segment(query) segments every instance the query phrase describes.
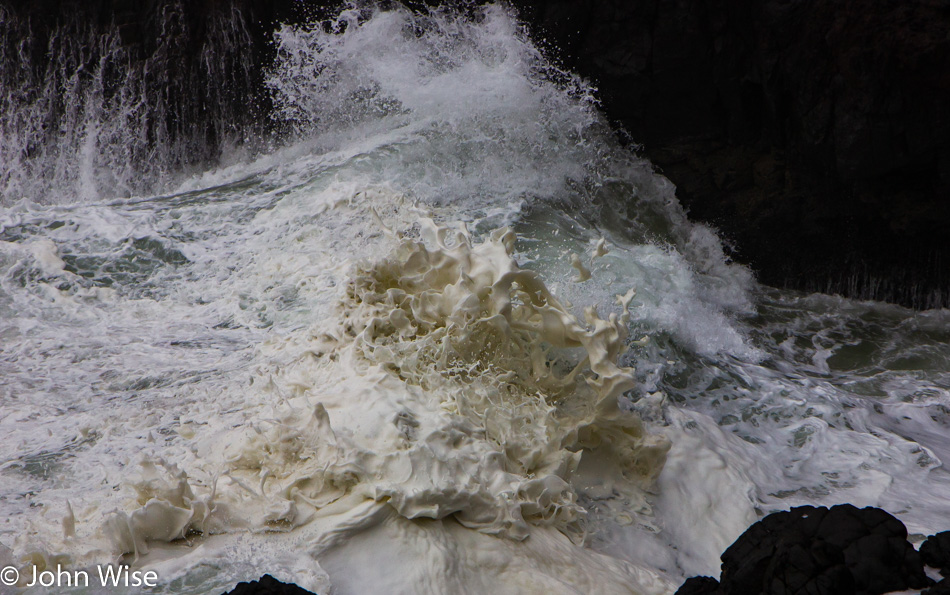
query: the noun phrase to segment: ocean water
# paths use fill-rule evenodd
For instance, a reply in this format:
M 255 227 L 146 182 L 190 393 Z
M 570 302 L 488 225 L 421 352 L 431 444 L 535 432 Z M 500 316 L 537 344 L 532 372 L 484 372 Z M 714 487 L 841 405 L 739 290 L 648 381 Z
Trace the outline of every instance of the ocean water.
M 615 141 L 587 83 L 547 62 L 506 9 L 491 6 L 471 15 L 352 9 L 320 27 L 281 28 L 267 85 L 292 136 L 281 147 L 202 172 L 166 177 L 155 192 L 125 196 L 103 183 L 116 161 L 89 159 L 29 193 L 7 191 L 0 206 L 0 562 L 20 567 L 88 569 L 115 562 L 158 573 L 157 593 L 218 593 L 266 572 L 319 593 L 672 593 L 687 575 L 718 574 L 720 552 L 762 515 L 801 504 L 879 506 L 895 514 L 917 536 L 950 527 L 946 457 L 950 457 L 950 314 L 759 286 L 746 268 L 729 262 L 714 231 L 687 219 L 671 183 Z M 108 138 L 86 136 L 85 152 L 107 151 Z

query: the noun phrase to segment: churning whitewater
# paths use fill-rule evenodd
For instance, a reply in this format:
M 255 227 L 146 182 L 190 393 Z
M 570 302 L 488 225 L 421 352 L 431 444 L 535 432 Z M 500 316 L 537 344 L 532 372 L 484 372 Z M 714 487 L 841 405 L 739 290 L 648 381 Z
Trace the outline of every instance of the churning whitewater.
M 169 171 L 115 150 L 123 135 L 92 133 L 131 122 L 87 96 L 81 133 L 71 136 L 89 158 L 79 163 L 4 161 L 0 224 L 0 563 L 21 568 L 86 568 L 119 561 L 158 573 L 161 593 L 217 593 L 266 572 L 319 593 L 671 593 L 685 576 L 718 573 L 719 553 L 760 516 L 797 505 L 848 502 L 885 507 L 917 533 L 950 525 L 944 457 L 950 456 L 947 312 L 914 313 L 894 306 L 778 291 L 756 285 L 747 269 L 729 262 L 714 231 L 688 221 L 669 182 L 614 140 L 586 83 L 546 61 L 505 8 L 489 6 L 469 14 L 350 8 L 328 23 L 276 31 L 277 58 L 265 81 L 291 137 L 279 148 L 198 174 Z M 162 169 L 153 194 L 123 197 L 137 168 Z M 43 183 L 28 184 L 29 172 L 46 172 Z M 10 120 L 3 138 L 22 137 Z

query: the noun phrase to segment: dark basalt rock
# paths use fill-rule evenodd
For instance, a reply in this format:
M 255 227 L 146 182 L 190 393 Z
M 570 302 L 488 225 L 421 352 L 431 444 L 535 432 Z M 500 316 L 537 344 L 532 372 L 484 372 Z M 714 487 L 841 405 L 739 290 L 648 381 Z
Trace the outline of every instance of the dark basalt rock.
M 736 244 L 735 259 L 751 264 L 765 284 L 899 302 L 916 308 L 950 304 L 950 245 L 944 240 L 950 227 L 950 46 L 946 32 L 950 3 L 943 0 L 902 1 L 816 0 L 513 0 L 535 31 L 557 48 L 566 65 L 597 83 L 607 115 L 625 128 L 647 156 L 676 184 L 678 196 L 693 217 L 711 223 Z
M 943 579 L 930 588 L 925 590 L 921 592 L 921 595 L 950 595 L 950 579 Z
M 681 589 L 681 593 L 707 593 L 719 595 L 846 595 L 851 594 L 874 595 L 911 589 L 922 589 L 934 583 L 924 572 L 921 556 L 907 540 L 907 533 L 903 523 L 883 510 L 872 508 L 858 509 L 850 504 L 830 508 L 805 506 L 770 515 L 753 525 L 722 554 L 722 576 L 717 590 L 704 576 L 702 582 L 691 578 Z
M 939 569 L 942 575 L 946 576 L 950 575 L 950 531 L 946 531 L 929 537 L 925 542 L 921 544 L 919 551 L 922 559 L 925 564 L 933 568 Z
M 314 595 L 313 593 L 293 584 L 282 583 L 266 573 L 259 581 L 241 582 L 232 590 L 222 595 Z
M 675 595 L 718 595 L 722 592 L 719 589 L 719 582 L 711 577 L 694 577 L 690 578 L 676 591 Z

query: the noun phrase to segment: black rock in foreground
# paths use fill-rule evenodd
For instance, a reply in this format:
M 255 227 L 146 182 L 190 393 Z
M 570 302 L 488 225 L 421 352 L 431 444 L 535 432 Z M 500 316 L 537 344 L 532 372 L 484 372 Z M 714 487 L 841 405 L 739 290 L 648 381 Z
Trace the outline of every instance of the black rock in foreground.
M 950 579 L 943 579 L 930 588 L 925 590 L 921 592 L 921 595 L 950 595 Z
M 677 590 L 676 595 L 715 595 L 720 593 L 718 581 L 710 577 L 702 576 L 687 579 L 683 585 Z
M 235 588 L 224 595 L 314 595 L 313 593 L 293 584 L 282 583 L 268 574 L 264 574 L 259 581 L 242 582 L 235 586 Z
M 921 544 L 920 553 L 924 563 L 929 566 L 940 570 L 941 573 L 944 577 L 950 575 L 950 531 L 946 531 L 929 537 L 925 542 Z
M 900 521 L 885 511 L 874 508 L 859 509 L 847 504 L 828 508 L 807 506 L 772 514 L 753 525 L 722 554 L 722 576 L 719 584 L 707 577 L 691 578 L 677 591 L 677 595 L 754 595 L 758 594 L 817 595 L 880 594 L 911 589 L 922 589 L 934 583 L 924 573 L 922 557 L 907 540 L 907 530 Z M 933 589 L 934 594 L 944 591 Z

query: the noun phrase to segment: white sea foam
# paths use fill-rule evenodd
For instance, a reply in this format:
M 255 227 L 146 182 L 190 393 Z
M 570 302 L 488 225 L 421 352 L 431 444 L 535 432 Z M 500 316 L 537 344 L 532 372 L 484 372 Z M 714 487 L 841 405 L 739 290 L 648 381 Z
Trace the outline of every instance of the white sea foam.
M 661 469 L 668 444 L 645 433 L 635 414 L 619 410 L 618 397 L 634 385 L 629 371 L 615 365 L 626 336 L 626 314 L 602 320 L 589 310 L 586 326 L 580 323 L 548 292 L 536 274 L 519 269 L 510 256 L 514 234 L 501 232 L 475 246 L 466 234 L 422 221 L 422 240 L 401 240 L 390 257 L 360 266 L 349 283 L 332 329 L 302 331 L 269 346 L 283 366 L 260 370 L 253 381 L 272 398 L 283 394 L 281 405 L 245 410 L 246 422 L 237 430 L 218 429 L 211 421 L 193 435 L 195 475 L 217 479 L 195 483 L 174 465 L 143 461 L 141 477 L 133 482 L 141 508 L 109 517 L 105 531 L 116 553 L 148 554 L 149 542 L 182 539 L 192 532 L 214 534 L 242 529 L 283 531 L 314 523 L 312 553 L 318 560 L 357 530 L 376 526 L 391 510 L 406 519 L 451 517 L 462 526 L 506 538 L 503 542 L 460 539 L 460 546 L 490 550 L 533 537 L 542 525 L 582 538 L 584 513 L 571 482 L 585 453 L 614 462 L 616 474 L 637 488 L 648 487 Z M 598 576 L 605 589 L 655 590 L 662 580 L 618 562 L 603 562 L 616 576 Z M 570 564 L 574 549 L 543 530 L 529 549 L 550 568 Z M 591 576 L 562 574 L 551 584 L 582 589 Z M 512 572 L 538 574 L 540 569 L 528 567 Z M 445 590 L 460 577 L 446 577 Z M 499 585 L 509 584 L 503 572 Z

